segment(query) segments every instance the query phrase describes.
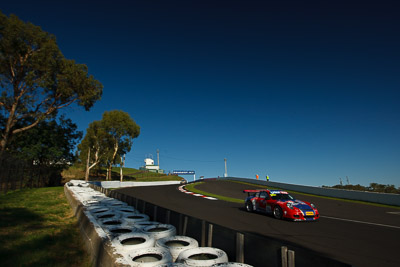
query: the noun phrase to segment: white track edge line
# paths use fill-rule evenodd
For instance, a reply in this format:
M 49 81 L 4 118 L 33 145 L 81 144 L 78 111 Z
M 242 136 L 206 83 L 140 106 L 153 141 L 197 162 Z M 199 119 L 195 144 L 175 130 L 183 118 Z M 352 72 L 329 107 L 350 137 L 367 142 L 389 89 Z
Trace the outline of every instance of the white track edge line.
M 366 224 L 371 225 L 386 227 L 391 228 L 400 229 L 400 227 L 399 226 L 395 226 L 382 224 L 367 222 L 360 221 L 347 219 L 338 218 L 334 217 L 324 216 L 320 216 L 321 218 L 325 218 L 338 220 L 351 222 L 358 223 Z

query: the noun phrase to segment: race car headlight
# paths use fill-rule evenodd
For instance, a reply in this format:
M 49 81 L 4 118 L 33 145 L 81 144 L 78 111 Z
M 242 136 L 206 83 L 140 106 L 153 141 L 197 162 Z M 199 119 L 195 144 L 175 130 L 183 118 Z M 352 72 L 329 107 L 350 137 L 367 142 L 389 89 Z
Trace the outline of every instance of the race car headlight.
M 313 209 L 316 209 L 316 206 L 315 205 L 311 203 L 312 204 L 310 204 Z
M 293 204 L 289 202 L 286 204 L 289 209 L 294 209 Z

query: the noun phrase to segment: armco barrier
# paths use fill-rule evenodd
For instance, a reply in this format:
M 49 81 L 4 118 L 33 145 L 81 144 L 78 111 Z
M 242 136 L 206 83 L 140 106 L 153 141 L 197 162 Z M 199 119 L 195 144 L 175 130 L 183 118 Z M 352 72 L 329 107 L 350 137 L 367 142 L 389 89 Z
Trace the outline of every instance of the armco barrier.
M 373 192 L 368 192 L 347 190 L 327 188 L 298 185 L 275 182 L 262 180 L 258 180 L 246 178 L 227 177 L 225 178 L 217 178 L 223 180 L 230 180 L 246 182 L 274 187 L 283 189 L 312 194 L 316 195 L 332 197 L 353 200 L 357 200 L 369 202 L 389 205 L 400 206 L 400 194 L 377 193 Z
M 109 196 L 125 202 L 137 209 L 139 212 L 147 214 L 151 220 L 155 220 L 162 223 L 171 224 L 175 226 L 177 230 L 177 235 L 182 235 L 191 237 L 197 240 L 200 246 L 206 246 L 219 248 L 226 252 L 230 261 L 242 262 L 257 267 L 272 266 L 270 267 L 292 266 L 281 262 L 287 257 L 280 252 L 288 249 L 289 260 L 294 258 L 289 255 L 295 255 L 295 267 L 316 266 L 346 267 L 351 265 L 337 261 L 319 253 L 290 242 L 246 232 L 240 232 L 218 225 L 216 225 L 201 219 L 185 215 L 153 204 L 131 196 L 126 195 L 114 190 L 105 189 L 95 185 L 91 185 L 91 187 Z

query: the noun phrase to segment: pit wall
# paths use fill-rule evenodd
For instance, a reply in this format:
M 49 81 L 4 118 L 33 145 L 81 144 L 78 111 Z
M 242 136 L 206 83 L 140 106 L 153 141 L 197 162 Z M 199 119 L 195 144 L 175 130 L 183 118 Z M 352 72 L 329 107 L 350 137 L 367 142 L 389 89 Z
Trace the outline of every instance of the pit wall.
M 296 244 L 269 237 L 262 236 L 252 233 L 244 232 L 240 232 L 193 217 L 164 208 L 131 196 L 126 195 L 121 193 L 116 190 L 111 190 L 97 186 L 93 184 L 89 186 L 103 193 L 108 196 L 124 202 L 150 217 L 150 220 L 174 225 L 177 230 L 177 235 L 182 235 L 191 237 L 195 239 L 199 242 L 199 246 L 215 247 L 221 249 L 227 253 L 229 260 L 248 264 L 256 267 L 263 266 L 277 267 L 286 266 L 304 267 L 315 266 L 347 267 L 352 266 L 338 261 L 337 261 L 319 253 L 302 247 Z M 295 265 L 288 265 L 285 261 L 292 259 Z
M 225 178 L 216 178 L 223 180 L 231 180 L 245 182 L 278 188 L 288 190 L 317 195 L 337 198 L 370 202 L 375 203 L 397 206 L 400 206 L 400 194 L 377 193 L 373 192 L 368 192 L 347 190 L 327 188 L 291 184 L 283 183 L 261 180 L 252 179 L 248 178 L 227 177 Z

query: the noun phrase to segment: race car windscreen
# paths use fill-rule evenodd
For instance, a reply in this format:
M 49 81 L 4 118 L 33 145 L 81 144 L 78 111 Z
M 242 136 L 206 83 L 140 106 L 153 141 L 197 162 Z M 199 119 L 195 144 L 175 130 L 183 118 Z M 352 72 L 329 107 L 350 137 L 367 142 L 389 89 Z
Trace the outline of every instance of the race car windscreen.
M 292 195 L 286 194 L 277 193 L 275 194 L 271 194 L 271 198 L 274 200 L 294 200 L 294 197 L 290 196 Z

